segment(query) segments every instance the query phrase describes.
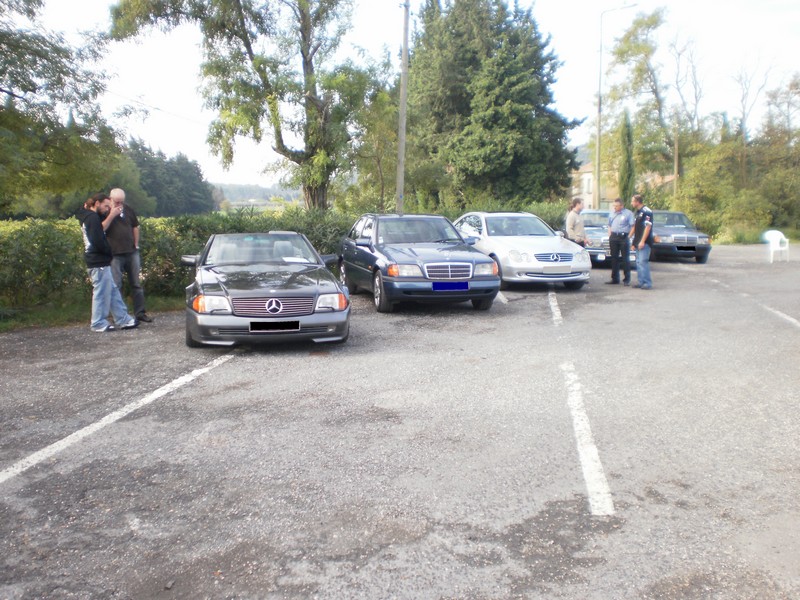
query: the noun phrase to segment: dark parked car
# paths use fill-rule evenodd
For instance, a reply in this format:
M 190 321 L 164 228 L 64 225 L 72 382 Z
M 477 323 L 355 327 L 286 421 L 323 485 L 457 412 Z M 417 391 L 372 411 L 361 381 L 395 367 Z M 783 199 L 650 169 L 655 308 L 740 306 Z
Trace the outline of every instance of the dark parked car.
M 693 258 L 699 263 L 706 263 L 711 249 L 710 239 L 708 235 L 699 231 L 684 213 L 672 211 L 654 210 L 654 222 L 653 229 L 655 238 L 652 250 L 652 258 L 656 259 L 667 258 Z
M 593 263 L 598 264 L 610 263 L 610 246 L 608 230 L 608 221 L 610 214 L 610 210 L 601 210 L 591 209 L 580 212 L 583 218 L 587 241 L 586 248 Z M 636 256 L 635 251 L 631 251 L 629 255 L 630 259 L 630 264 L 634 265 L 636 261 Z
M 181 265 L 195 267 L 195 279 L 186 289 L 186 344 L 193 348 L 203 344 L 220 345 L 305 340 L 320 342 L 343 342 L 348 338 L 350 310 L 349 294 L 325 264 L 336 264 L 336 254 L 322 258 L 304 235 L 293 232 L 261 233 L 212 235 L 201 254 L 181 256 Z
M 351 293 L 364 288 L 372 293 L 376 309 L 380 312 L 391 312 L 395 304 L 402 301 L 425 302 L 460 302 L 470 300 L 477 310 L 489 310 L 499 290 L 500 282 L 495 261 L 466 243 L 450 221 L 443 216 L 425 215 L 367 214 L 360 217 L 342 243 L 340 263 L 341 280 Z

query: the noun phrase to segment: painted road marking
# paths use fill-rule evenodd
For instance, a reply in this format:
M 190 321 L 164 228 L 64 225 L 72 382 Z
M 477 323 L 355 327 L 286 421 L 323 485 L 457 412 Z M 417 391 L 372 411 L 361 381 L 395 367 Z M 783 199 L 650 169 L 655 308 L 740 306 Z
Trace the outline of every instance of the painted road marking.
M 502 293 L 504 292 L 498 292 L 497 297 L 500 301 L 500 302 L 504 304 L 508 304 L 509 302 L 508 298 Z
M 557 297 L 555 291 L 551 288 L 548 293 L 549 302 L 551 310 L 554 325 L 558 326 L 562 324 L 563 320 L 560 309 L 558 304 Z
M 0 472 L 0 484 L 20 474 L 26 470 L 44 461 L 133 412 L 172 392 L 230 360 L 235 356 L 232 354 L 226 354 L 214 360 L 205 367 L 197 369 L 172 381 L 144 397 L 127 405 L 120 409 L 109 414 L 100 420 L 42 449 L 19 461 L 10 467 Z
M 584 407 L 582 388 L 573 363 L 567 362 L 560 365 L 567 384 L 568 396 L 568 404 L 571 412 L 577 447 L 585 481 L 592 515 L 597 516 L 609 516 L 614 514 L 615 510 L 610 490 L 599 455 L 598 451 L 594 442 L 589 420 Z
M 785 320 L 796 327 L 800 328 L 800 321 L 782 312 L 765 305 L 760 304 L 761 307 L 779 317 Z

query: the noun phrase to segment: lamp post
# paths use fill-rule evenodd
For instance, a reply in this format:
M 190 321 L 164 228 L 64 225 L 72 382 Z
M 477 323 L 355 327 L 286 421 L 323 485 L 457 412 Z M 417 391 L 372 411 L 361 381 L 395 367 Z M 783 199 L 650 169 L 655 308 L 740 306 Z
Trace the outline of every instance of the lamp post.
M 598 88 L 596 129 L 596 152 L 594 169 L 593 202 L 593 208 L 600 208 L 600 198 L 601 158 L 602 108 L 602 69 L 603 47 L 603 18 L 606 13 L 632 8 L 638 5 L 634 4 L 626 5 L 605 10 L 600 13 L 599 50 Z
M 398 132 L 398 153 L 396 179 L 396 210 L 398 214 L 402 215 L 404 210 L 404 180 L 405 158 L 406 134 L 407 91 L 408 69 L 408 44 L 409 14 L 410 2 L 407 0 L 403 3 L 404 13 L 404 19 L 403 42 L 401 66 L 400 98 Z

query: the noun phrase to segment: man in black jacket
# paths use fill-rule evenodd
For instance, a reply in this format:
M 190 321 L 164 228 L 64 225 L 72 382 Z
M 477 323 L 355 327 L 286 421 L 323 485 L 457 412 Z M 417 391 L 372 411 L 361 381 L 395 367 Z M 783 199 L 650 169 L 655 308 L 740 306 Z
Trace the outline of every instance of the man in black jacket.
M 119 209 L 112 209 L 110 199 L 106 194 L 98 193 L 89 198 L 76 216 L 81 225 L 85 249 L 84 257 L 93 286 L 91 330 L 97 332 L 105 332 L 114 330 L 114 326 L 110 324 L 107 317 L 110 311 L 117 327 L 124 329 L 136 328 L 139 322 L 127 312 L 127 308 L 117 287 L 114 283 L 111 271 L 112 252 L 104 231 L 119 213 Z

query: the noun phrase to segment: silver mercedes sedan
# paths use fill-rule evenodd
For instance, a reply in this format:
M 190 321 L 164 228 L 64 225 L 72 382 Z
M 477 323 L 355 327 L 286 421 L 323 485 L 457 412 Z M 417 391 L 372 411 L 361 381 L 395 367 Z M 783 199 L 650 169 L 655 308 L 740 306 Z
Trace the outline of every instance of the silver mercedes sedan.
M 469 212 L 455 221 L 455 226 L 464 237 L 473 239 L 475 248 L 488 255 L 497 262 L 503 287 L 510 282 L 563 283 L 566 288 L 578 291 L 590 278 L 591 262 L 588 252 L 578 245 L 566 239 L 538 217 L 530 213 L 518 212 Z

